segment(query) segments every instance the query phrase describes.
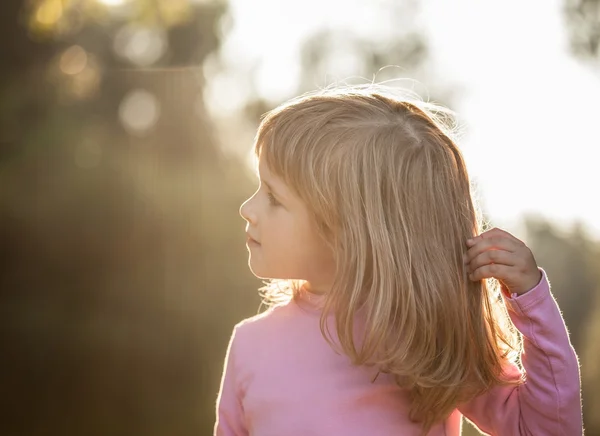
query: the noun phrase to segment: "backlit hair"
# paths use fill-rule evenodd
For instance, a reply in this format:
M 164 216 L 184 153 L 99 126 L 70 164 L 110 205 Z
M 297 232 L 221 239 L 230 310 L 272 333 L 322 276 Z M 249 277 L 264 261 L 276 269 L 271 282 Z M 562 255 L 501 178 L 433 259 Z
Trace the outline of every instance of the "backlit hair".
M 507 316 L 497 282 L 492 280 L 470 281 L 463 261 L 467 239 L 482 232 L 481 216 L 476 207 L 464 160 L 445 121 L 450 113 L 428 103 L 398 96 L 389 88 L 371 86 L 329 89 L 301 96 L 278 107 L 264 116 L 257 134 L 254 151 L 264 159 L 270 171 L 282 179 L 309 207 L 317 229 L 332 248 L 337 266 L 333 288 L 327 293 L 321 324 L 323 335 L 333 346 L 334 340 L 325 323 L 328 312 L 335 314 L 336 333 L 343 351 L 356 365 L 371 365 L 394 376 L 398 384 L 410 392 L 412 401 L 411 419 L 422 422 L 425 433 L 448 416 L 456 407 L 495 386 L 509 383 L 503 371 L 509 361 L 517 361 L 520 347 L 517 334 Z M 299 290 L 299 282 L 276 280 L 262 290 L 270 302 L 292 298 Z M 366 319 L 364 338 L 358 345 L 353 334 L 353 323 L 359 309 Z

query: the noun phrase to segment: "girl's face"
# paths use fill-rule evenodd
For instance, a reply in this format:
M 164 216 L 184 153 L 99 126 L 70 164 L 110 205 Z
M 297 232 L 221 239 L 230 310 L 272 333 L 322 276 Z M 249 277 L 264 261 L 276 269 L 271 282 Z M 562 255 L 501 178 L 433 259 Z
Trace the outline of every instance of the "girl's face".
M 249 253 L 249 266 L 254 275 L 260 278 L 287 279 L 297 279 L 309 281 L 310 289 L 325 292 L 332 282 L 334 271 L 334 263 L 331 251 L 317 232 L 306 205 L 281 179 L 270 173 L 262 157 L 259 161 L 259 189 L 240 207 L 240 214 L 246 220 L 247 246 Z

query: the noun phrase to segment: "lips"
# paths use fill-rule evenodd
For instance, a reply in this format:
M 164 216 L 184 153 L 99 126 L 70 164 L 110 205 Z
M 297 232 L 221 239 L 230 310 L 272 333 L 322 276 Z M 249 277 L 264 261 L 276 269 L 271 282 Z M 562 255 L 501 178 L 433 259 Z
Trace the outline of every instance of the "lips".
M 247 244 L 259 245 L 261 244 L 249 235 L 247 233 Z

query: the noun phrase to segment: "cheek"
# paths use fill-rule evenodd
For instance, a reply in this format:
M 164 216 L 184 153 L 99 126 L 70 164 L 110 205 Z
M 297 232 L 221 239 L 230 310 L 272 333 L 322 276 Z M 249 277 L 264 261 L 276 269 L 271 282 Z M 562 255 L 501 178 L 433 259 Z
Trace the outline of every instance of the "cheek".
M 285 278 L 304 278 L 302 276 L 311 262 L 314 254 L 305 236 L 298 232 L 298 228 L 288 223 L 274 223 L 267 231 L 268 236 L 265 241 L 261 254 L 266 266 L 272 267 L 274 271 Z
M 270 246 L 275 246 L 290 247 L 297 243 L 302 238 L 298 231 L 298 227 L 290 217 L 282 216 L 278 215 L 278 211 L 268 211 L 263 214 L 263 218 L 261 224 L 262 229 L 261 233 L 268 242 Z M 283 211 L 279 213 L 283 215 Z
M 314 231 L 310 231 L 299 235 L 296 248 L 299 256 L 303 264 L 313 270 L 329 269 L 333 262 L 333 256 L 329 247 L 325 241 Z

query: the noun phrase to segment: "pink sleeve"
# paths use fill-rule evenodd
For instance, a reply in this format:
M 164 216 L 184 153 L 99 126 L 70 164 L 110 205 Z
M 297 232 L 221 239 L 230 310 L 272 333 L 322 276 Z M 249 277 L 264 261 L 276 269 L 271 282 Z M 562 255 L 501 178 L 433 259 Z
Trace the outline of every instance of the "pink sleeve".
M 507 436 L 516 435 L 575 436 L 583 434 L 579 366 L 577 357 L 571 345 L 566 328 L 558 307 L 550 291 L 550 286 L 545 273 L 542 269 L 542 278 L 537 286 L 523 295 L 505 299 L 511 319 L 523 337 L 523 347 L 522 362 L 526 378 L 525 383 L 517 387 L 497 387 L 478 397 L 460 408 L 461 412 L 481 430 L 487 434 Z M 517 367 L 512 366 L 508 372 L 510 377 L 519 378 L 521 374 Z
M 240 398 L 240 390 L 236 378 L 237 369 L 236 366 L 236 344 L 235 342 L 237 327 L 234 331 L 230 340 L 225 361 L 225 368 L 222 377 L 220 390 L 217 401 L 217 414 L 214 432 L 214 436 L 247 436 L 248 432 L 245 426 L 243 410 Z

